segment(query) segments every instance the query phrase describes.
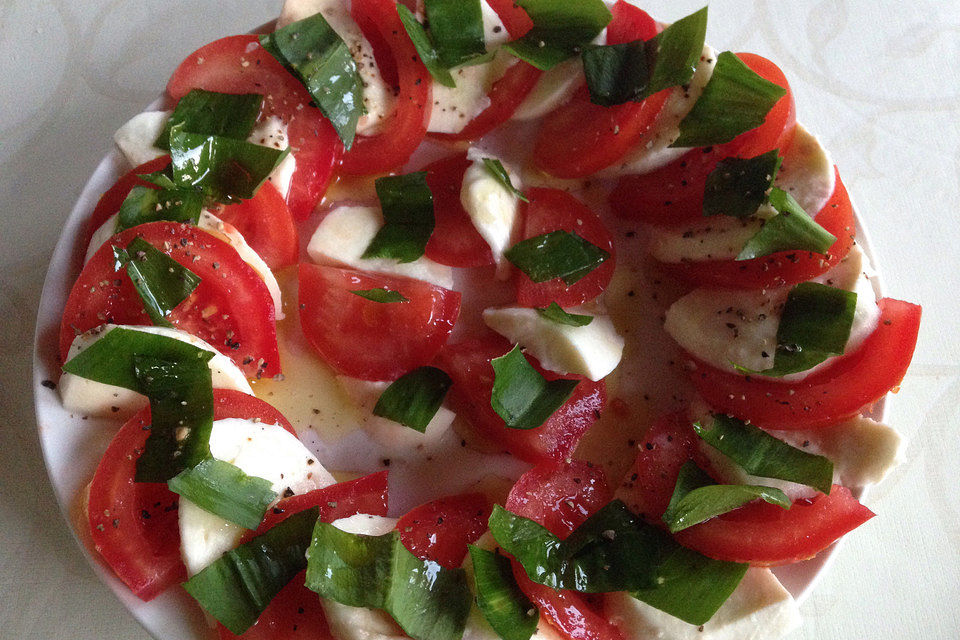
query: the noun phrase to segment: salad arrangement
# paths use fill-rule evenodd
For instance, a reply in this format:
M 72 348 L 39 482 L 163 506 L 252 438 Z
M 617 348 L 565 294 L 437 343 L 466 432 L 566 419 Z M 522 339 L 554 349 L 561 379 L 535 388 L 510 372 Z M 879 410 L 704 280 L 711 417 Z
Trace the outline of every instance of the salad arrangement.
M 921 314 L 918 305 L 876 296 L 856 235 L 853 206 L 825 148 L 798 122 L 788 81 L 774 63 L 754 54 L 718 52 L 706 44 L 707 9 L 662 25 L 627 0 L 423 0 L 287 0 L 274 32 L 219 39 L 188 56 L 168 82 L 165 110 L 140 113 L 117 132 L 116 143 L 133 168 L 101 197 L 85 225 L 86 257 L 63 311 L 58 347 L 64 371 L 56 386 L 68 411 L 122 421 L 89 485 L 84 514 L 94 552 L 143 601 L 182 585 L 223 638 L 550 638 L 583 639 L 780 637 L 800 623 L 796 603 L 769 568 L 809 560 L 874 515 L 855 496 L 896 463 L 897 431 L 868 417 L 871 406 L 900 383 L 912 356 Z M 418 488 L 432 499 L 402 513 L 388 502 L 388 474 L 429 467 Z M 358 446 L 389 452 L 375 473 L 330 454 Z M 471 474 L 485 479 L 464 493 L 455 490 L 460 449 L 481 452 Z M 338 449 L 325 441 L 344 414 L 368 434 Z

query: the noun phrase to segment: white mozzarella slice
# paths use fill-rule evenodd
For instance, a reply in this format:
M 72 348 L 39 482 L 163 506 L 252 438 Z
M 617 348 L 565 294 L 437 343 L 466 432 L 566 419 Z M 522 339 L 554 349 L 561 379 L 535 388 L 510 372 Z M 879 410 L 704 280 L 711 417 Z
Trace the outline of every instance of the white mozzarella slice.
M 535 309 L 519 307 L 496 308 L 486 309 L 483 314 L 484 321 L 490 328 L 518 344 L 537 359 L 544 368 L 561 373 L 571 373 L 585 376 L 594 381 L 600 380 L 616 368 L 622 356 L 624 341 L 607 315 L 596 315 L 588 325 L 578 327 L 561 324 L 545 318 Z
M 497 278 L 502 279 L 509 277 L 510 264 L 504 257 L 504 252 L 511 246 L 516 235 L 520 200 L 516 195 L 493 176 L 483 163 L 483 154 L 475 153 L 472 148 L 468 155 L 473 161 L 464 174 L 460 195 L 461 203 L 478 232 L 490 247 L 497 269 Z M 504 165 L 515 186 L 519 184 L 516 175 Z
M 288 126 L 278 116 L 270 116 L 260 123 L 253 129 L 248 137 L 249 142 L 279 150 L 287 149 L 290 145 L 288 135 Z M 291 151 L 269 175 L 268 179 L 284 198 L 288 196 L 292 176 L 296 169 L 296 159 Z
M 438 445 L 448 432 L 456 414 L 442 405 L 422 433 L 393 421 L 373 414 L 373 410 L 381 394 L 389 386 L 390 382 L 367 381 L 345 376 L 338 376 L 337 380 L 344 391 L 354 402 L 362 419 L 362 426 L 370 435 L 375 440 L 386 446 L 399 458 L 406 458 L 419 449 L 431 449 Z
M 304 493 L 333 484 L 335 480 L 299 440 L 280 425 L 263 423 L 250 419 L 230 418 L 214 422 L 209 441 L 212 457 L 233 464 L 249 475 L 270 481 L 272 490 L 279 495 Z M 179 508 L 179 522 L 182 555 L 189 575 L 194 575 L 238 544 L 245 529 L 204 510 L 185 498 L 181 498 Z
M 710 621 L 701 626 L 689 624 L 631 597 L 625 592 L 607 594 L 604 599 L 604 611 L 607 617 L 620 628 L 626 640 L 778 640 L 800 626 L 801 620 L 798 605 L 769 569 L 750 568 L 741 582 L 727 601 L 723 604 Z
M 755 217 L 740 219 L 724 216 L 713 216 L 679 228 L 653 227 L 650 231 L 650 253 L 657 260 L 668 263 L 694 261 L 734 259 L 740 252 L 746 243 L 762 227 L 763 221 L 777 213 L 771 207 L 763 205 Z M 791 194 L 808 214 L 815 217 L 832 195 L 835 185 L 835 171 L 831 159 L 816 137 L 798 124 L 793 144 L 785 151 L 783 167 L 775 180 L 775 185 Z
M 690 149 L 682 147 L 673 148 L 669 146 L 680 137 L 679 126 L 701 95 L 713 72 L 716 62 L 716 51 L 709 46 L 705 46 L 694 74 L 689 83 L 672 91 L 651 129 L 627 155 L 615 164 L 599 172 L 601 176 L 610 177 L 628 174 L 643 174 L 668 164 L 677 159 Z
M 489 62 L 459 67 L 451 71 L 456 87 L 447 87 L 434 81 L 432 85 L 432 105 L 428 127 L 429 132 L 452 134 L 460 133 L 474 118 L 491 105 L 489 94 L 494 83 L 501 78 L 509 67 L 516 63 L 516 59 L 501 50 Z
M 154 143 L 162 131 L 171 114 L 171 111 L 148 111 L 136 115 L 118 129 L 114 135 L 114 141 L 118 148 L 126 159 L 133 167 L 165 155 L 167 152 L 155 146 Z
M 539 118 L 550 112 L 569 101 L 580 86 L 584 82 L 583 67 L 579 56 L 560 63 L 542 74 L 534 87 L 512 115 L 511 119 L 521 121 L 527 121 Z
M 63 373 L 58 383 L 58 387 L 64 406 L 68 411 L 87 416 L 113 416 L 124 420 L 148 404 L 146 397 L 134 391 L 120 387 L 101 383 L 69 373 Z M 243 373 L 233 361 L 202 340 L 178 329 L 150 326 L 125 326 L 121 328 L 174 338 L 215 354 L 209 361 L 214 389 L 230 389 L 253 395 L 253 391 Z M 77 336 L 72 343 L 67 358 L 68 362 L 118 326 L 107 324 Z
M 203 210 L 196 226 L 231 245 L 243 261 L 250 265 L 265 283 L 275 306 L 275 317 L 278 321 L 284 318 L 280 288 L 272 271 L 256 251 L 251 248 L 242 235 L 234 226 L 221 220 L 207 210 Z M 116 233 L 117 213 L 103 223 L 93 234 L 85 256 L 85 263 Z
M 664 328 L 682 348 L 706 363 L 723 370 L 736 371 L 734 364 L 755 371 L 762 371 L 773 367 L 779 321 L 791 286 L 772 289 L 747 291 L 722 289 L 696 289 L 676 301 L 667 311 Z M 879 318 L 879 309 L 870 276 L 862 272 L 863 257 L 859 247 L 854 246 L 848 256 L 838 265 L 816 280 L 839 288 L 854 289 L 857 294 L 857 303 L 850 335 L 844 353 L 853 353 L 874 330 Z M 833 359 L 829 359 L 806 371 L 770 380 L 790 382 L 802 379 L 832 363 Z
M 423 257 L 408 263 L 400 263 L 395 260 L 374 258 L 366 259 L 361 257 L 383 223 L 382 215 L 377 207 L 367 206 L 340 206 L 330 211 L 323 219 L 314 233 L 307 248 L 308 255 L 315 263 L 340 265 L 363 270 L 403 276 L 423 280 L 448 289 L 453 287 L 453 270 Z
M 371 44 L 363 35 L 359 27 L 351 17 L 349 3 L 339 0 L 285 0 L 277 25 L 279 29 L 293 22 L 321 13 L 331 27 L 346 44 L 357 65 L 363 87 L 363 98 L 365 113 L 358 122 L 357 134 L 368 136 L 378 134 L 394 109 L 395 99 L 393 91 L 384 80 L 376 63 Z
M 485 42 L 487 50 L 490 51 L 499 46 L 508 42 L 511 38 L 503 22 L 497 13 L 489 4 L 487 0 L 480 0 L 483 29 Z

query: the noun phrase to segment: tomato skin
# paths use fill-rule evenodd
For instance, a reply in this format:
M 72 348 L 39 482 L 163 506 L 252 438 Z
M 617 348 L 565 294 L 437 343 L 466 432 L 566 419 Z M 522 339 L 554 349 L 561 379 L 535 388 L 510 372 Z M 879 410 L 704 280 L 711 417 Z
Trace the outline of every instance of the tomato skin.
M 434 199 L 435 229 L 427 244 L 425 254 L 427 258 L 448 266 L 464 268 L 483 266 L 494 264 L 493 256 L 489 246 L 480 234 L 462 205 L 460 196 L 464 174 L 472 163 L 463 152 L 457 155 L 441 159 L 425 167 L 427 174 L 426 180 Z
M 512 39 L 519 39 L 532 29 L 534 25 L 532 20 L 529 16 L 519 5 L 515 0 L 487 0 L 487 4 L 495 11 L 509 33 Z
M 578 178 L 585 177 L 613 164 L 639 143 L 644 135 L 654 124 L 673 88 L 663 90 L 639 102 L 632 102 L 606 107 L 592 103 L 585 86 L 566 104 L 561 106 L 545 117 L 534 148 L 534 162 L 539 169 L 561 178 Z M 635 40 L 647 40 L 656 36 L 658 30 L 656 22 L 640 9 L 620 1 L 615 6 L 614 17 L 608 29 L 608 43 L 627 42 Z
M 736 562 L 749 563 L 754 566 L 773 566 L 793 563 L 812 558 L 842 536 L 876 515 L 856 500 L 847 488 L 834 484 L 829 495 L 820 494 L 808 501 L 795 501 L 789 510 L 760 501 L 748 505 L 677 533 L 676 538 L 681 544 L 715 559 Z
M 125 423 L 113 438 L 98 466 L 90 485 L 87 514 L 94 548 L 119 578 L 142 600 L 149 601 L 167 588 L 186 579 L 186 571 L 181 559 L 177 509 L 178 496 L 169 490 L 165 483 L 137 483 L 133 481 L 137 459 L 149 435 L 150 410 L 147 406 Z M 268 404 L 252 396 L 234 390 L 214 390 L 214 419 L 239 418 L 258 418 L 268 424 L 279 424 L 292 433 L 293 429 L 282 415 Z
M 320 357 L 341 374 L 368 380 L 393 380 L 405 373 L 430 362 L 445 343 L 459 315 L 461 293 L 413 279 L 303 263 L 299 266 L 299 304 L 301 325 L 308 340 Z M 350 291 L 383 288 L 399 292 L 410 301 L 400 303 L 380 303 L 368 300 Z
M 540 427 L 528 430 L 508 428 L 490 405 L 494 374 L 490 361 L 507 353 L 513 346 L 501 337 L 494 335 L 447 345 L 440 351 L 434 364 L 445 371 L 454 380 L 449 397 L 457 413 L 465 418 L 477 433 L 522 460 L 534 463 L 564 460 L 572 454 L 582 436 L 597 419 L 606 402 L 605 383 L 582 380 L 568 400 Z M 560 377 L 551 372 L 539 370 L 549 380 Z
M 220 208 L 213 213 L 222 220 L 236 227 L 249 245 L 266 263 L 272 270 L 296 264 L 299 256 L 299 237 L 297 228 L 291 211 L 277 189 L 269 182 L 265 182 L 257 192 L 254 198 Z
M 255 624 L 239 636 L 232 633 L 222 625 L 218 624 L 218 640 L 336 640 L 329 629 L 319 596 L 305 586 L 306 569 L 296 575 L 290 582 L 281 589 L 260 616 Z
M 190 225 L 162 221 L 140 225 L 117 234 L 91 257 L 75 283 L 65 306 L 60 333 L 60 356 L 65 360 L 75 336 L 107 322 L 132 325 L 152 325 L 125 269 L 115 272 L 112 245 L 125 247 L 136 237 L 142 238 L 202 278 L 201 282 L 192 294 L 169 314 L 168 318 L 174 326 L 206 341 L 232 359 L 248 377 L 272 376 L 281 373 L 274 320 L 274 304 L 264 282 L 251 267 L 244 262 L 230 245 Z
M 287 203 L 297 220 L 306 219 L 318 204 L 343 153 L 343 146 L 331 124 L 311 102 L 312 98 L 303 85 L 260 45 L 256 35 L 238 35 L 219 39 L 198 49 L 180 64 L 168 82 L 167 91 L 173 102 L 178 101 L 191 90 L 197 88 L 231 94 L 256 93 L 265 96 L 261 119 L 274 114 L 288 125 L 288 140 L 297 162 Z
M 560 278 L 536 284 L 525 274 L 517 270 L 514 277 L 518 304 L 528 307 L 544 307 L 555 301 L 562 307 L 576 306 L 592 300 L 602 293 L 610 283 L 615 267 L 615 254 L 612 235 L 597 215 L 576 198 L 568 193 L 557 189 L 531 188 L 526 191 L 530 201 L 522 208 L 525 217 L 523 238 L 527 239 L 558 230 L 573 232 L 611 254 L 606 261 L 574 284 L 567 286 Z
M 532 582 L 518 562 L 514 561 L 512 565 L 514 576 L 521 590 L 539 610 L 541 616 L 567 640 L 625 640 L 619 629 L 590 603 L 585 595 L 572 591 L 555 590 L 549 587 Z
M 412 554 L 421 559 L 434 561 L 446 568 L 453 569 L 461 567 L 467 553 L 467 545 L 476 541 L 487 529 L 487 523 L 493 506 L 483 494 L 475 493 L 444 497 L 416 507 L 400 518 L 397 524 L 401 542 Z
M 856 231 L 853 207 L 837 170 L 835 192 L 815 218 L 818 224 L 838 238 L 825 255 L 810 252 L 794 251 L 781 252 L 749 260 L 731 260 L 697 261 L 663 265 L 665 270 L 693 286 L 741 289 L 761 289 L 793 285 L 813 279 L 834 267 L 848 254 L 854 243 Z
M 761 126 L 742 134 L 729 143 L 692 149 L 675 161 L 663 167 L 641 175 L 627 175 L 620 178 L 609 199 L 612 210 L 620 217 L 650 224 L 667 226 L 685 224 L 702 219 L 703 194 L 707 177 L 721 159 L 732 157 L 751 158 L 774 149 L 784 150 L 791 144 L 796 124 L 796 112 L 793 94 L 783 73 L 774 63 L 756 54 L 738 53 L 738 57 L 760 76 L 786 89 L 787 93 L 774 105 Z
M 394 170 L 403 165 L 423 140 L 430 117 L 431 101 L 431 78 L 421 61 L 398 16 L 395 0 L 352 0 L 351 15 L 373 47 L 378 64 L 386 81 L 395 83 L 396 105 L 394 112 L 382 133 L 372 136 L 357 136 L 352 147 L 344 156 L 341 171 L 349 175 L 367 175 Z
M 559 537 L 565 538 L 591 515 L 611 501 L 613 496 L 602 468 L 586 461 L 572 459 L 572 461 L 540 463 L 522 475 L 512 487 L 505 504 L 507 510 L 537 522 Z
M 109 189 L 103 193 L 88 220 L 85 232 L 84 245 L 88 245 L 94 233 L 112 216 L 117 213 L 133 186 L 145 186 L 151 188 L 158 187 L 139 178 L 139 175 L 152 173 L 164 169 L 170 162 L 169 156 L 163 156 L 139 165 L 125 174 Z
M 799 381 L 790 383 L 772 381 L 761 376 L 747 376 L 724 372 L 699 362 L 691 373 L 691 379 L 702 397 L 717 411 L 748 420 L 760 427 L 775 429 L 796 429 L 826 427 L 853 416 L 882 397 L 902 380 L 911 361 L 918 334 L 921 315 L 921 306 L 887 298 L 878 301 L 881 313 L 877 328 L 856 351 L 837 359 L 834 364 Z

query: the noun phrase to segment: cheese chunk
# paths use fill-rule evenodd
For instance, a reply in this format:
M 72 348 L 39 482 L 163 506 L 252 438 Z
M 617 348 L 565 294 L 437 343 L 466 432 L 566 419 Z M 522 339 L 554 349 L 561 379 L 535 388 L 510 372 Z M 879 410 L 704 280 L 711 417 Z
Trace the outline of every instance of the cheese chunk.
M 502 280 L 508 278 L 510 273 L 510 263 L 504 258 L 504 252 L 513 244 L 517 231 L 520 200 L 514 193 L 505 186 L 488 170 L 483 161 L 483 155 L 471 149 L 467 156 L 474 161 L 464 174 L 460 195 L 461 204 L 469 216 L 475 228 L 490 248 L 497 268 L 497 277 Z M 514 185 L 518 184 L 516 176 L 510 175 Z M 511 171 L 504 164 L 509 176 Z
M 233 464 L 249 475 L 269 480 L 273 491 L 280 495 L 287 493 L 299 494 L 330 485 L 336 482 L 313 455 L 295 436 L 279 425 L 234 418 L 214 421 L 210 437 L 210 449 L 212 457 Z M 179 521 L 182 555 L 189 575 L 194 575 L 238 544 L 245 529 L 204 510 L 185 498 L 180 498 Z
M 171 111 L 147 111 L 136 115 L 119 128 L 114 134 L 114 141 L 126 160 L 134 167 L 167 154 L 167 152 L 153 145 L 165 126 L 171 115 Z
M 701 627 L 687 623 L 631 597 L 627 593 L 621 592 L 606 595 L 604 599 L 604 613 L 620 629 L 626 640 L 778 640 L 799 627 L 801 622 L 798 604 L 768 568 L 750 568 L 729 599 L 723 604 L 710 621 Z
M 559 64 L 547 71 L 543 72 L 534 87 L 511 116 L 511 120 L 526 121 L 537 119 L 545 115 L 571 99 L 584 80 L 582 63 L 579 57 L 574 57 Z
M 65 408 L 69 411 L 85 416 L 111 416 L 121 419 L 126 419 L 148 404 L 147 398 L 135 391 L 112 385 L 105 384 L 69 373 L 63 373 L 57 385 Z M 215 354 L 208 363 L 212 374 L 213 389 L 233 389 L 253 396 L 253 392 L 243 373 L 233 361 L 202 340 L 178 329 L 152 326 L 122 326 L 125 329 L 160 335 L 183 341 Z M 75 337 L 67 357 L 68 362 L 118 326 L 107 324 Z
M 249 135 L 247 139 L 251 143 L 279 150 L 287 149 L 290 145 L 288 135 L 288 125 L 276 116 L 270 116 L 256 125 Z M 296 160 L 292 151 L 277 165 L 267 178 L 285 200 L 288 195 L 292 177 L 296 169 Z
M 544 368 L 561 373 L 571 373 L 585 376 L 594 381 L 600 380 L 616 368 L 620 361 L 624 346 L 624 340 L 617 332 L 609 318 L 604 315 L 596 315 L 588 325 L 578 327 L 561 324 L 543 317 L 536 309 L 520 307 L 488 308 L 483 314 L 484 322 L 491 328 L 523 348 L 537 359 Z
M 269 267 L 256 251 L 251 248 L 242 235 L 234 226 L 223 221 L 205 209 L 201 213 L 197 227 L 211 234 L 230 245 L 238 254 L 240 258 L 250 266 L 265 283 L 274 303 L 276 320 L 280 320 L 285 317 L 283 312 L 281 291 L 274 275 Z M 113 214 L 92 234 L 85 257 L 85 262 L 89 261 L 98 250 L 116 234 L 117 214 Z
M 325 216 L 314 233 L 306 250 L 311 260 L 319 264 L 331 264 L 369 271 L 409 277 L 426 281 L 448 289 L 453 287 L 453 270 L 423 257 L 408 263 L 401 263 L 391 259 L 366 259 L 361 257 L 384 222 L 378 207 L 366 206 L 338 206 Z

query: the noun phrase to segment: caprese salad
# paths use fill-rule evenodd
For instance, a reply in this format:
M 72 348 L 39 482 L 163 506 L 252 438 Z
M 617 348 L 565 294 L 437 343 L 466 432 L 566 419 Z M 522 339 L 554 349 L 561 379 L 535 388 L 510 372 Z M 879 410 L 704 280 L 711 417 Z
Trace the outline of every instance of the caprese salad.
M 718 51 L 705 43 L 708 9 L 658 22 L 630 0 L 287 0 L 272 32 L 219 38 L 186 57 L 167 84 L 163 108 L 138 114 L 116 131 L 116 147 L 132 168 L 100 197 L 86 224 L 83 264 L 64 308 L 59 339 L 61 403 L 76 416 L 114 417 L 119 427 L 89 484 L 84 517 L 93 551 L 137 597 L 147 601 L 170 589 L 184 589 L 206 614 L 212 637 L 354 640 L 596 640 L 777 638 L 799 625 L 799 607 L 770 567 L 807 561 L 875 515 L 855 497 L 897 463 L 900 440 L 896 430 L 872 419 L 871 407 L 900 384 L 912 356 L 921 315 L 918 305 L 876 296 L 871 267 L 857 240 L 853 206 L 827 151 L 798 121 L 788 80 L 773 62 L 755 54 Z

